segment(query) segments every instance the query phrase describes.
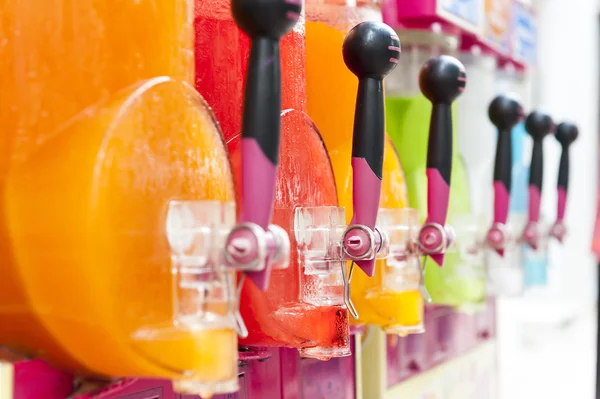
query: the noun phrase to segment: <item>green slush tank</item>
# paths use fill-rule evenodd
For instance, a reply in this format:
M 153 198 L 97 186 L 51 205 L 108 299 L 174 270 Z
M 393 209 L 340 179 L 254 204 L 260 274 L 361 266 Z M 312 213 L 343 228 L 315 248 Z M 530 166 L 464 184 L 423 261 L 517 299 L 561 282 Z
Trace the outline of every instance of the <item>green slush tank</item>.
M 418 209 L 422 222 L 427 214 L 427 188 L 426 165 L 428 136 L 431 111 L 431 104 L 421 93 L 418 86 L 418 76 L 420 68 L 430 57 L 442 54 L 454 55 L 458 42 L 457 37 L 424 31 L 401 30 L 397 32 L 402 42 L 402 56 L 399 61 L 401 65 L 386 78 L 386 125 L 387 131 L 397 149 L 404 171 L 409 194 L 410 207 Z M 448 223 L 452 225 L 456 232 L 456 241 L 446 255 L 444 266 L 439 267 L 429 260 L 425 273 L 425 283 L 434 304 L 454 306 L 460 306 L 483 302 L 486 292 L 485 268 L 481 257 L 476 255 L 476 231 L 468 231 L 471 224 L 464 221 L 473 220 L 470 199 L 470 194 L 465 166 L 458 152 L 456 110 L 453 108 L 453 156 Z

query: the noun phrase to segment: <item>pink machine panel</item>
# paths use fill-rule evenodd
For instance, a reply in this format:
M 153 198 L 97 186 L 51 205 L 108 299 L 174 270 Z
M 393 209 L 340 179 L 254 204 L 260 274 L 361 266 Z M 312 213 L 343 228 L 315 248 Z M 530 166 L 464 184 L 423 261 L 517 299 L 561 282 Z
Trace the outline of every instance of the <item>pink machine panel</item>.
M 280 348 L 261 349 L 260 360 L 241 361 L 239 368 L 240 392 L 232 394 L 214 396 L 218 399 L 355 399 L 355 381 L 354 356 L 332 359 L 325 362 L 312 359 L 302 359 L 294 349 Z M 481 311 L 470 314 L 457 312 L 445 307 L 427 307 L 425 317 L 426 333 L 402 338 L 395 336 L 387 336 L 387 385 L 391 387 L 452 358 L 463 354 L 477 345 L 495 336 L 495 301 L 490 298 Z M 47 399 L 63 399 L 72 394 L 73 380 L 70 376 L 54 369 L 43 361 L 33 360 L 15 363 L 14 382 L 14 399 L 42 398 Z M 126 379 L 91 394 L 78 395 L 76 399 L 198 399 L 198 396 L 175 394 L 169 381 L 137 379 Z

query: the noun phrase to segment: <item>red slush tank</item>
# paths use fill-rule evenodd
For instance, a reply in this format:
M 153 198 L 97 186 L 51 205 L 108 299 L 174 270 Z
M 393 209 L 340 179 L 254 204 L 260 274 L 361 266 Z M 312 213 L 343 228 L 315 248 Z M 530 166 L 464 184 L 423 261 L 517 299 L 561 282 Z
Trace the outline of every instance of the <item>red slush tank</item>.
M 195 57 L 196 87 L 211 107 L 220 124 L 226 143 L 241 132 L 242 109 L 247 62 L 250 51 L 250 39 L 235 23 L 231 15 L 230 0 L 196 0 L 195 11 L 195 40 L 196 52 Z M 299 22 L 293 31 L 283 37 L 280 44 L 282 71 L 282 110 L 291 109 L 304 110 L 306 101 L 305 74 L 305 35 L 304 22 Z
M 242 290 L 240 310 L 249 332 L 248 337 L 239 341 L 242 346 L 281 346 L 298 348 L 305 357 L 325 358 L 349 355 L 349 326 L 348 311 L 343 303 L 343 287 L 340 270 L 329 278 L 333 281 L 326 289 L 335 291 L 324 304 L 305 300 L 315 293 L 315 276 L 307 275 L 294 233 L 294 215 L 296 208 L 329 207 L 334 213 L 338 204 L 334 175 L 325 146 L 317 129 L 305 113 L 305 41 L 303 20 L 281 42 L 282 86 L 282 116 L 280 156 L 273 222 L 285 228 L 289 234 L 292 247 L 290 263 L 288 269 L 272 270 L 269 289 L 263 293 L 250 281 L 246 280 Z M 196 87 L 211 106 L 220 123 L 230 154 L 238 188 L 240 181 L 240 133 L 243 98 L 243 81 L 250 49 L 250 40 L 232 21 L 228 0 L 198 0 L 195 11 L 196 47 Z

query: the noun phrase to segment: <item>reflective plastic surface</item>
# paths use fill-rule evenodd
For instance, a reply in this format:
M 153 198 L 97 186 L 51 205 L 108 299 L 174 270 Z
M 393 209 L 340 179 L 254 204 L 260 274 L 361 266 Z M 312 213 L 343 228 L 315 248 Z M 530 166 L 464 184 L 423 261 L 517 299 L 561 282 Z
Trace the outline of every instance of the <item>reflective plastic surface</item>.
M 139 375 L 177 378 L 185 375 L 223 381 L 235 373 L 235 334 L 227 321 L 214 330 L 210 316 L 196 318 L 194 326 L 177 324 L 172 253 L 167 237 L 167 212 L 171 200 L 234 200 L 234 192 L 227 155 L 217 126 L 202 99 L 185 82 L 191 82 L 193 74 L 193 27 L 190 22 L 191 1 L 112 1 L 46 2 L 5 0 L 2 6 L 3 39 L 0 87 L 13 98 L 0 106 L 0 117 L 4 130 L 0 174 L 4 214 L 0 214 L 1 261 L 0 298 L 0 342 L 29 354 L 41 355 L 58 365 L 81 372 L 109 375 Z M 223 346 L 211 346 L 227 365 L 219 371 L 206 369 L 215 353 L 197 352 L 198 343 L 214 333 L 223 335 Z M 151 334 L 135 335 L 140 331 L 172 331 L 166 339 Z M 225 308 L 214 312 L 227 318 Z M 214 293 L 226 303 L 227 295 Z M 222 288 L 230 283 L 221 279 Z
M 32 0 L 17 1 L 3 0 L 0 4 L 1 45 L 0 52 L 0 88 L 8 100 L 0 103 L 0 119 L 3 129 L 0 145 L 0 190 L 4 191 L 7 171 L 13 163 L 26 161 L 36 149 L 50 138 L 59 134 L 63 125 L 100 101 L 106 101 L 118 91 L 143 80 L 157 76 L 168 76 L 183 80 L 191 79 L 192 26 L 187 23 L 189 2 L 183 1 L 95 1 L 87 0 L 69 3 L 51 0 L 43 2 Z M 0 314 L 4 318 L 0 324 L 0 343 L 33 355 L 40 347 L 58 363 L 66 367 L 82 365 L 65 356 L 31 310 L 10 243 L 4 193 L 0 199 Z M 31 341 L 39 344 L 38 348 L 30 346 Z M 152 32 L 148 32 L 147 26 L 153 26 Z
M 157 78 L 120 94 L 91 110 L 45 143 L 26 161 L 14 167 L 8 179 L 6 192 L 9 227 L 23 283 L 31 299 L 31 305 L 48 330 L 70 354 L 91 371 L 107 375 L 133 375 L 181 378 L 188 375 L 193 378 L 220 381 L 233 378 L 236 372 L 236 338 L 229 312 L 233 276 L 221 271 L 218 258 L 212 261 L 212 249 L 194 229 L 212 229 L 234 222 L 233 207 L 216 212 L 213 220 L 202 218 L 203 208 L 222 209 L 220 204 L 206 204 L 198 211 L 190 199 L 234 201 L 234 191 L 225 148 L 211 113 L 190 86 L 164 78 Z M 173 200 L 183 201 L 180 207 L 174 206 Z M 36 201 L 36 195 L 41 195 L 46 201 Z M 219 368 L 213 363 L 216 358 L 220 359 Z

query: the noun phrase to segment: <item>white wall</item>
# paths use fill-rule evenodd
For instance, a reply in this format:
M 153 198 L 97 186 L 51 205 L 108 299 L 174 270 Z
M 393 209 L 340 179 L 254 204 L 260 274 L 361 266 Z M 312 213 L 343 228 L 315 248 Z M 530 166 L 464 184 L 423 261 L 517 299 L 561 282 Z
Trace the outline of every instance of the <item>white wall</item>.
M 567 118 L 579 125 L 580 137 L 571 147 L 571 170 L 566 222 L 570 230 L 564 246 L 553 242 L 550 247 L 550 283 L 545 292 L 516 299 L 499 299 L 498 304 L 498 358 L 500 399 L 516 399 L 538 397 L 562 399 L 568 397 L 587 399 L 592 397 L 594 376 L 594 314 L 593 307 L 596 296 L 596 261 L 590 250 L 596 210 L 598 155 L 598 20 L 599 0 L 537 0 L 536 4 L 539 18 L 539 44 L 537 68 L 534 75 L 532 106 L 548 110 L 558 123 Z M 552 136 L 545 140 L 545 160 L 542 214 L 551 222 L 556 216 L 556 184 L 560 147 Z M 580 329 L 571 326 L 592 326 Z
M 598 122 L 598 0 L 539 0 L 537 6 L 539 21 L 539 39 L 538 62 L 535 78 L 534 105 L 538 105 L 549 111 L 557 122 L 567 119 L 574 121 L 580 128 L 580 138 L 571 146 L 571 167 L 567 223 L 570 229 L 564 246 L 552 243 L 550 250 L 551 276 L 551 289 L 561 299 L 579 302 L 595 299 L 596 261 L 590 251 L 596 209 L 597 174 Z M 546 139 L 543 214 L 553 220 L 556 214 L 556 184 L 560 147 L 553 137 Z

